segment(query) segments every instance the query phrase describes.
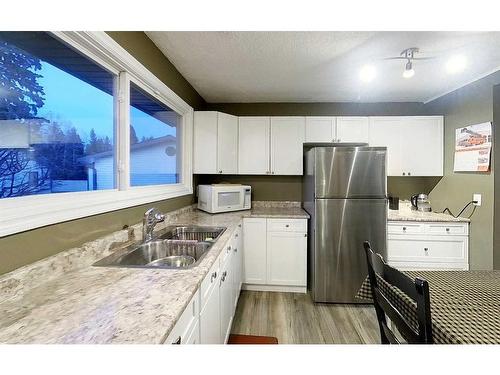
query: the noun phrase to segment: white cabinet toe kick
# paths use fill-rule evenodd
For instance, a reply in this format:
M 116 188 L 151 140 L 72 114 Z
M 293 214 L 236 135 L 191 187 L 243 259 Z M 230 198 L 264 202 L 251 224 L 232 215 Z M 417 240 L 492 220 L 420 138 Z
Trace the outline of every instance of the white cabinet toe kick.
M 388 221 L 388 239 L 387 260 L 389 264 L 399 269 L 406 270 L 469 270 L 469 224 L 465 222 L 423 222 L 401 221 Z

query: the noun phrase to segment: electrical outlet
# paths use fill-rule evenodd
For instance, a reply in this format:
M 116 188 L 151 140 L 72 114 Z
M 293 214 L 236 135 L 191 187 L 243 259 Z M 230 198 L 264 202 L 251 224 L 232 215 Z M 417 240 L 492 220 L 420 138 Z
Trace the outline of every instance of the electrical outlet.
M 473 203 L 473 205 L 477 206 L 481 206 L 481 198 L 482 198 L 481 194 L 479 194 L 475 193 L 474 195 L 473 193 L 473 198 L 472 200 L 478 203 Z

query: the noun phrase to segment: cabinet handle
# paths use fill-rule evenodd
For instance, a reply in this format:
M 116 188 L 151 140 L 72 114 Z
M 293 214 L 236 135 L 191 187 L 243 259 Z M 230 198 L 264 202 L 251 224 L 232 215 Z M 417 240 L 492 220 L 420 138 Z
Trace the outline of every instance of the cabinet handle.
M 336 141 L 340 143 L 341 141 L 341 139 L 336 139 L 338 140 Z
M 408 176 L 412 175 L 410 174 L 412 173 L 408 172 Z
M 404 176 L 407 174 L 404 172 L 401 174 Z
M 424 248 L 424 251 L 427 252 L 429 250 L 426 246 L 426 248 Z
M 408 228 L 404 227 L 402 229 L 403 231 L 407 231 L 405 230 Z
M 239 251 L 238 250 L 235 246 L 234 251 L 235 252 Z
M 276 173 L 274 171 L 270 173 L 273 175 Z
M 239 237 L 238 236 L 237 232 L 235 235 L 235 238 Z
M 231 250 L 231 246 L 228 246 L 227 251 L 228 254 Z
M 237 226 L 241 228 L 243 226 L 241 224 L 237 224 L 239 225 Z
M 217 277 L 217 273 L 216 271 L 212 273 L 211 278 L 211 284 Z
M 450 230 L 450 228 L 446 228 L 446 232 L 449 232 Z
M 289 224 L 286 224 L 285 227 L 288 228 L 289 226 Z
M 305 235 L 304 233 L 304 237 L 307 237 L 307 232 Z
M 222 170 L 219 170 L 219 174 L 222 174 Z
M 174 345 L 180 345 L 181 343 L 181 336 L 180 336 L 173 342 L 171 343 Z

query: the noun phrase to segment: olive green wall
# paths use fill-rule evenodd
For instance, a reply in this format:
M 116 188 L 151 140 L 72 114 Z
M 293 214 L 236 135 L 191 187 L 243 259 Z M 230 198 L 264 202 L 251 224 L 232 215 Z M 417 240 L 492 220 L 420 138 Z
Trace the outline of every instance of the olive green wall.
M 439 112 L 431 113 L 422 103 L 406 102 L 390 103 L 207 103 L 206 110 L 215 110 L 235 115 L 246 116 L 256 115 L 283 116 L 318 116 L 322 115 L 339 116 L 369 116 L 412 115 L 439 114 Z M 199 177 L 200 183 L 212 183 L 223 182 L 246 183 L 251 185 L 255 200 L 287 200 L 300 201 L 302 197 L 301 176 L 222 176 L 218 175 L 208 176 L 203 175 Z M 388 193 L 406 200 L 413 194 L 422 192 L 429 193 L 441 178 L 429 177 L 389 177 L 388 182 Z
M 125 49 L 161 80 L 171 89 L 196 110 L 203 109 L 206 104 L 204 100 L 174 66 L 147 36 L 144 32 L 138 31 L 122 31 L 118 32 L 112 31 L 105 32 L 110 36 Z
M 466 204 L 472 200 L 472 193 L 482 193 L 482 206 L 477 208 L 470 225 L 470 269 L 493 269 L 493 219 L 494 197 L 494 175 L 493 171 L 486 173 L 461 173 L 453 172 L 454 151 L 455 143 L 455 129 L 461 127 L 493 120 L 493 85 L 500 82 L 500 71 L 444 96 L 427 104 L 426 108 L 431 111 L 438 111 L 444 113 L 444 176 L 432 191 L 430 195 L 431 204 L 434 210 L 442 210 L 447 206 L 456 214 Z M 470 211 L 463 213 L 467 215 Z
M 149 207 L 154 206 L 165 212 L 171 211 L 185 206 L 193 202 L 193 195 L 186 196 L 134 207 L 48 226 L 9 236 L 0 238 L 0 275 L 14 269 L 84 243 L 120 229 L 125 225 L 135 224 L 141 220 L 143 214 Z M 195 109 L 202 109 L 206 103 L 203 99 L 184 78 L 143 32 L 108 32 L 109 35 L 151 71 L 169 87 L 180 96 Z

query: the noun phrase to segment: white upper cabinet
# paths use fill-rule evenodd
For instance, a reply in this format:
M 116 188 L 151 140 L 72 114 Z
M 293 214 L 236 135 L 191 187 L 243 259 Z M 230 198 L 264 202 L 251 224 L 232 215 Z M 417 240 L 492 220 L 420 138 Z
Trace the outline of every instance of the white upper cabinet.
M 404 122 L 401 117 L 373 117 L 371 120 L 369 145 L 375 147 L 380 146 L 387 147 L 387 176 L 402 176 L 402 163 L 401 135 Z
M 444 133 L 443 124 L 443 117 L 439 116 L 419 116 L 417 117 L 408 117 L 404 129 L 402 144 L 403 148 L 402 155 L 403 173 L 412 176 L 443 176 L 443 137 Z
M 270 174 L 270 117 L 239 117 L 239 135 L 238 158 L 238 170 L 239 174 Z
M 194 154 L 193 173 L 202 174 L 234 174 L 238 173 L 238 117 L 223 113 L 212 111 L 196 111 L 194 114 Z
M 200 173 L 213 174 L 217 173 L 217 112 L 213 111 L 195 111 L 194 114 L 194 142 L 193 140 L 194 150 L 193 173 Z
M 372 117 L 370 123 L 370 146 L 386 146 L 388 150 L 387 163 L 387 176 L 443 176 L 443 116 L 393 116 L 391 117 Z
M 348 143 L 351 142 L 356 142 L 369 143 L 369 117 L 337 117 L 336 126 L 336 142 Z
M 238 117 L 218 112 L 217 153 L 217 157 L 218 173 L 223 174 L 237 174 L 238 170 Z
M 305 117 L 271 117 L 271 174 L 282 175 L 302 175 L 303 171 L 303 146 L 305 135 Z
M 332 142 L 336 137 L 336 118 L 331 116 L 307 116 L 305 122 L 306 120 L 305 129 L 305 142 Z

